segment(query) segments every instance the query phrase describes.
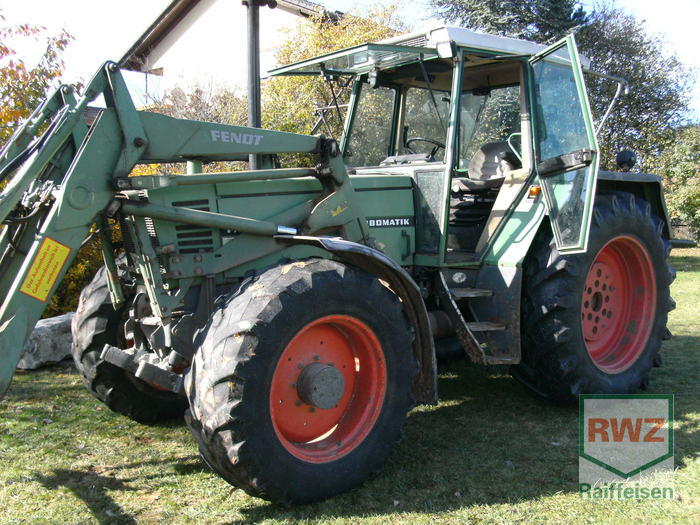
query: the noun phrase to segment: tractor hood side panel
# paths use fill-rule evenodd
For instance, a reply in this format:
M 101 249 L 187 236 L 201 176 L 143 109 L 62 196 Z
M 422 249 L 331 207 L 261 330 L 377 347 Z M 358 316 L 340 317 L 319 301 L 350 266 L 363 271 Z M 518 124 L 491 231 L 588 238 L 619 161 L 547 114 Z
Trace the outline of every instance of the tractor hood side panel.
M 322 191 L 321 184 L 314 178 L 301 178 L 270 181 L 256 181 L 210 184 L 153 190 L 148 192 L 148 200 L 156 204 L 194 209 L 260 220 L 269 220 L 295 227 L 300 227 Z M 286 247 L 269 238 L 236 232 L 181 225 L 165 221 L 155 221 L 154 226 L 161 244 L 173 244 L 184 262 L 199 253 L 204 259 L 212 258 L 214 267 L 227 267 L 225 274 L 227 279 L 241 277 L 251 270 L 256 270 L 276 263 L 282 258 L 299 258 L 328 255 L 316 248 L 305 246 Z M 401 265 L 412 265 L 415 242 L 415 226 L 412 177 L 392 175 L 352 176 L 355 197 L 367 220 L 371 237 L 381 251 Z M 319 231 L 311 235 L 338 235 L 338 231 Z

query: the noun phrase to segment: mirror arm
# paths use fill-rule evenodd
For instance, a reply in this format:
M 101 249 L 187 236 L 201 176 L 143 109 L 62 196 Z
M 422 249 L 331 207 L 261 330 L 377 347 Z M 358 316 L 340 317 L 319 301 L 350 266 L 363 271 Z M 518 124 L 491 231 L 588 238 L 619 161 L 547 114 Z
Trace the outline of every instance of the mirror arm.
M 629 93 L 630 90 L 628 81 L 626 79 L 619 77 L 602 73 L 591 71 L 585 71 L 586 74 L 613 81 L 617 83 L 617 88 L 615 94 L 595 131 L 596 135 L 599 134 L 623 90 L 625 95 Z

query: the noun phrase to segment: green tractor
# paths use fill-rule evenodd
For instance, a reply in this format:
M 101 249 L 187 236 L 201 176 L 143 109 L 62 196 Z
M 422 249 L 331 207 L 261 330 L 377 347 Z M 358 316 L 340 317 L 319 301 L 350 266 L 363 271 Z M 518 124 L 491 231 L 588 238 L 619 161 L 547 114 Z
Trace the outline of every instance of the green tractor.
M 585 393 L 630 393 L 646 386 L 665 336 L 673 272 L 666 260 L 674 242 L 657 175 L 598 171 L 599 151 L 584 84 L 584 68 L 572 35 L 548 48 L 533 43 L 444 27 L 373 44 L 365 44 L 277 69 L 276 75 L 319 75 L 352 88 L 341 140 L 172 118 L 136 109 L 116 63 L 106 62 L 79 96 L 68 86 L 61 87 L 42 104 L 7 143 L 0 156 L 0 216 L 4 224 L 0 239 L 0 352 L 0 393 L 8 388 L 24 343 L 85 238 L 100 234 L 105 264 L 82 294 L 73 325 L 74 361 L 89 390 L 112 410 L 143 423 L 184 416 L 207 464 L 227 481 L 253 495 L 285 504 L 316 501 L 353 488 L 379 469 L 400 437 L 407 412 L 416 404 L 434 404 L 438 401 L 436 347 L 453 341 L 477 364 L 507 364 L 521 384 L 555 403 L 568 403 Z M 136 164 L 187 163 L 187 174 L 130 176 Z M 248 160 L 254 154 L 256 170 L 202 173 L 203 162 Z M 301 153 L 314 157 L 313 167 L 280 167 L 280 154 Z M 100 97 L 105 107 L 88 106 Z

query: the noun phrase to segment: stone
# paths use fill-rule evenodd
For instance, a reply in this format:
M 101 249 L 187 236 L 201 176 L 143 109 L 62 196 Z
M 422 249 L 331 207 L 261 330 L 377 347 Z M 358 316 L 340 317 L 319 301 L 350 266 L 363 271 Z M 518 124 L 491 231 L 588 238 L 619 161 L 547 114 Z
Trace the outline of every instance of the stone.
M 72 339 L 71 330 L 71 321 L 75 313 L 71 312 L 59 316 L 43 319 L 38 322 L 29 337 L 25 345 L 23 354 L 17 366 L 20 369 L 35 369 L 47 365 L 57 363 L 71 356 Z

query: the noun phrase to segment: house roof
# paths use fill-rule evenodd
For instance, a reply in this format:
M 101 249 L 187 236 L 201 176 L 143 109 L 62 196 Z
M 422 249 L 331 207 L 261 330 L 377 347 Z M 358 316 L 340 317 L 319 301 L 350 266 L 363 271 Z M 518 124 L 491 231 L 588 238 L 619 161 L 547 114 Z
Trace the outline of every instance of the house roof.
M 126 69 L 137 71 L 146 71 L 150 69 L 149 57 L 160 45 L 165 43 L 165 39 L 173 33 L 176 37 L 178 31 L 181 33 L 193 24 L 216 0 L 173 0 L 127 51 L 119 62 L 119 66 Z M 277 0 L 276 8 L 298 16 L 307 17 L 328 14 L 339 17 L 340 13 L 328 13 L 321 5 L 305 0 Z

